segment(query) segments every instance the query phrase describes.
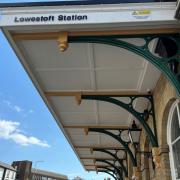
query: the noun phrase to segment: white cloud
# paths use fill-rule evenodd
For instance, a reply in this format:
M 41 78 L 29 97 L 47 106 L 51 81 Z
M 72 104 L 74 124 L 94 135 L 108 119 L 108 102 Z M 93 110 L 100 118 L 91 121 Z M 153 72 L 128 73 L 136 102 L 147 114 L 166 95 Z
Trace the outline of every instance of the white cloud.
M 11 105 L 10 101 L 4 100 L 3 99 L 3 103 L 7 105 L 7 106 L 11 106 Z
M 34 111 L 35 110 L 31 109 L 27 112 L 32 113 L 34 113 Z
M 20 124 L 19 122 L 15 122 L 6 120 L 0 120 L 0 138 L 6 139 L 8 140 L 12 140 L 18 144 L 25 146 L 33 145 L 37 145 L 43 147 L 50 147 L 46 141 L 43 141 L 35 137 L 31 136 L 27 136 L 20 132 L 22 131 L 17 128 L 21 125 Z
M 18 112 L 18 113 L 23 111 L 24 110 L 20 107 L 15 105 L 14 108 L 15 111 Z
M 30 114 L 31 114 L 35 112 L 33 109 L 30 109 L 26 111 L 21 107 L 17 105 L 15 105 L 9 101 L 7 100 L 6 100 L 1 101 L 12 110 L 17 112 L 18 113 L 23 113 L 23 117 L 27 117 L 28 112 Z
M 20 106 L 16 105 L 13 105 L 10 101 L 6 100 L 3 100 L 4 105 L 5 104 L 11 109 L 17 112 L 18 113 L 23 112 L 23 110 Z

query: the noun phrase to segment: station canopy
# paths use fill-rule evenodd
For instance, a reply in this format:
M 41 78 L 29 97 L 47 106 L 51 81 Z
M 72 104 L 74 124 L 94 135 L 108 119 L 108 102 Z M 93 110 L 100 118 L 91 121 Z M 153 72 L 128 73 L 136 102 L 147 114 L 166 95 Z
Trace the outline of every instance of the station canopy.
M 108 94 L 114 96 L 121 94 L 146 94 L 153 91 L 161 74 L 154 66 L 142 57 L 125 49 L 104 44 L 86 42 L 68 43 L 68 48 L 63 52 L 60 51 L 58 44 L 58 34 L 67 32 L 68 38 L 80 37 L 84 35 L 88 35 L 99 36 L 107 34 L 136 34 L 139 32 L 146 32 L 150 33 L 158 31 L 163 31 L 167 29 L 174 29 L 179 26 L 178 22 L 173 18 L 176 10 L 176 2 L 165 2 L 151 1 L 144 3 L 142 0 L 137 3 L 120 3 L 114 4 L 115 1 L 108 5 L 101 2 L 101 4 L 88 5 L 87 2 L 82 5 L 80 1 L 75 5 L 67 4 L 50 4 L 37 3 L 1 4 L 0 7 L 1 16 L 0 25 L 4 33 L 35 86 L 39 92 L 76 154 L 86 170 L 95 170 L 94 159 L 107 159 L 111 160 L 112 157 L 102 152 L 97 152 L 91 153 L 91 148 L 123 148 L 120 143 L 109 136 L 94 132 L 89 132 L 87 136 L 85 132 L 87 127 L 101 128 L 105 128 L 109 127 L 114 128 L 129 128 L 134 120 L 140 126 L 137 120 L 127 111 L 113 104 L 105 102 L 93 100 L 82 100 L 80 105 L 77 104 L 78 97 L 83 94 L 98 95 Z M 122 40 L 141 47 L 146 41 L 142 38 L 131 36 L 127 36 Z M 146 99 L 140 98 L 133 103 L 134 108 L 141 113 L 148 105 Z M 157 41 L 153 40 L 148 47 L 152 51 L 156 49 Z M 114 97 L 128 104 L 130 99 L 126 97 Z M 60 21 L 56 20 L 59 16 L 66 18 Z M 75 15 L 80 18 L 75 20 Z M 123 138 L 128 138 L 126 133 Z M 126 156 L 122 152 L 121 157 Z M 68 21 L 67 17 L 72 17 Z M 101 161 L 100 165 L 104 165 Z

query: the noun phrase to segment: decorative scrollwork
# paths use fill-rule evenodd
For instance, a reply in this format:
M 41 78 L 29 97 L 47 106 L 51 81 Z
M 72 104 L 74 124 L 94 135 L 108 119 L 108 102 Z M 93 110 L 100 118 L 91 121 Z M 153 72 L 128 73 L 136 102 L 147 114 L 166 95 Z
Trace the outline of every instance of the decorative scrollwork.
M 123 162 L 124 158 L 122 159 L 120 159 L 117 155 L 118 151 L 123 151 L 123 152 L 126 150 L 113 150 L 116 152 L 113 152 L 107 149 L 93 148 L 93 151 L 97 151 L 106 153 L 107 154 L 108 154 L 114 158 L 115 158 L 115 162 L 114 162 L 116 165 L 116 160 L 118 162 L 121 167 L 123 172 L 124 172 L 125 176 L 128 177 L 128 173 L 127 169 L 124 165 Z
M 158 147 L 157 135 L 156 130 L 155 116 L 154 109 L 153 99 L 152 95 L 131 95 L 133 96 L 128 95 L 118 96 L 114 97 L 106 95 L 82 95 L 82 99 L 91 100 L 95 100 L 107 102 L 117 105 L 126 110 L 134 116 L 141 124 L 144 128 L 148 136 L 153 147 Z M 149 101 L 150 107 L 149 109 L 145 109 L 143 113 L 139 112 L 134 108 L 133 103 L 135 100 L 142 97 L 147 99 Z M 154 127 L 154 133 L 149 126 L 146 121 L 149 116 L 152 116 Z M 116 99 L 116 97 L 126 97 L 131 99 L 130 103 L 127 104 L 119 99 Z

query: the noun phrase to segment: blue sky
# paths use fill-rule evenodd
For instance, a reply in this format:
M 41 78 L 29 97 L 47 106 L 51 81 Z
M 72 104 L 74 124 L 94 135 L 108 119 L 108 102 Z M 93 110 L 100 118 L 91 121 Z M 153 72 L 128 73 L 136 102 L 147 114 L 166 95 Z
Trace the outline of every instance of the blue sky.
M 27 75 L 1 31 L 0 32 L 0 107 L 0 142 L 1 146 L 0 151 L 0 161 L 10 163 L 15 160 L 30 160 L 34 162 L 34 166 L 36 161 L 44 161 L 36 163 L 36 168 L 44 169 L 68 175 L 70 179 L 76 176 L 80 176 L 87 180 L 103 180 L 108 175 L 99 173 L 100 174 L 85 172 L 70 146 L 67 142 L 52 116 L 36 90 Z M 16 2 L 14 1 L 6 1 L 1 0 L 1 2 Z

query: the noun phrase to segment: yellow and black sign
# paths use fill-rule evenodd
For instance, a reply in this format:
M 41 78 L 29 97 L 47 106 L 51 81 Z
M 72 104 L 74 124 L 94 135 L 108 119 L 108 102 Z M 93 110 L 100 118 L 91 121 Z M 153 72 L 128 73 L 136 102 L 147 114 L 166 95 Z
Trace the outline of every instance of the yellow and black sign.
M 132 12 L 132 16 L 136 18 L 137 19 L 144 19 L 148 18 L 151 14 L 151 10 L 136 10 Z

